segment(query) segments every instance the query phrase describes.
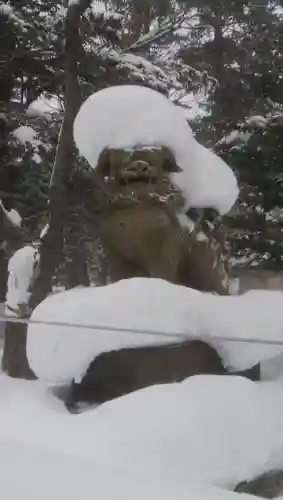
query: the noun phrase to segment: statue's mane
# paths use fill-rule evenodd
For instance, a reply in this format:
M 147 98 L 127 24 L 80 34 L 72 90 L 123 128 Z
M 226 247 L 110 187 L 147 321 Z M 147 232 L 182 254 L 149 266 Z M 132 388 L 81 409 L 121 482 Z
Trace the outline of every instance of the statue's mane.
M 128 192 L 124 192 L 120 190 L 116 190 L 112 189 L 108 190 L 106 184 L 103 199 L 103 212 L 110 212 L 123 209 L 134 208 L 138 206 L 150 207 L 154 206 L 165 207 L 171 207 L 172 211 L 176 211 L 178 207 L 182 204 L 181 194 L 174 189 L 160 190 L 161 191 L 154 190 L 145 192 L 141 192 L 133 190 Z

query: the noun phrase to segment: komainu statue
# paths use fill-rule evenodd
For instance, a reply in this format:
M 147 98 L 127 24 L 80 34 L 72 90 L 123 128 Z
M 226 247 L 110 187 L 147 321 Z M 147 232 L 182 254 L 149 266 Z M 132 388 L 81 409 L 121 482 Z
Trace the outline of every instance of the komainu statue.
M 74 122 L 74 139 L 79 150 L 95 171 L 104 189 L 101 238 L 109 265 L 109 273 L 111 282 L 130 277 L 150 277 L 161 278 L 201 290 L 223 294 L 228 293 L 227 259 L 223 236 L 212 220 L 207 217 L 208 209 L 214 209 L 217 216 L 229 212 L 238 195 L 237 181 L 232 171 L 222 159 L 196 141 L 181 109 L 160 93 L 142 86 L 120 85 L 101 90 L 91 95 L 83 104 Z M 196 220 L 192 220 L 187 210 L 198 209 Z
M 161 278 L 203 291 L 215 292 L 219 294 L 227 294 L 229 285 L 227 252 L 223 231 L 206 218 L 207 210 L 195 211 L 197 215 L 194 222 L 189 214 L 181 213 L 184 202 L 181 192 L 172 184 L 169 175 L 180 170 L 173 155 L 167 147 L 137 147 L 133 149 L 115 149 L 105 148 L 100 155 L 96 169 L 97 175 L 104 188 L 104 198 L 101 231 L 101 239 L 109 266 L 109 274 L 111 282 L 130 277 L 148 277 Z

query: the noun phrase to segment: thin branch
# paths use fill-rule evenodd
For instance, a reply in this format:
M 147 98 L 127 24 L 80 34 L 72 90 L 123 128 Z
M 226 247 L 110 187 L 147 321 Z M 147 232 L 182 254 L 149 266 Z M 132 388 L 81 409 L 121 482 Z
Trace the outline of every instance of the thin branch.
M 124 51 L 131 52 L 140 50 L 146 47 L 152 43 L 157 41 L 180 28 L 184 18 L 183 14 L 178 16 L 175 20 L 171 21 L 166 21 L 162 24 L 155 30 L 144 35 L 139 38 L 136 42 L 129 46 L 124 48 Z

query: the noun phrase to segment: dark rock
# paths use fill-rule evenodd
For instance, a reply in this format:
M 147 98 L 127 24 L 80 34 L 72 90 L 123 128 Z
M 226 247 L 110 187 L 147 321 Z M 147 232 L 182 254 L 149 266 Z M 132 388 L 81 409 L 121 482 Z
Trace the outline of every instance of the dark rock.
M 233 375 L 242 376 L 249 379 L 253 381 L 259 381 L 261 378 L 260 367 L 260 363 L 256 364 L 258 365 L 253 366 L 253 367 L 242 371 L 232 372 L 227 373 L 227 375 Z
M 197 340 L 193 340 L 170 345 L 129 348 L 103 353 L 92 361 L 80 384 L 73 382 L 66 404 L 69 411 L 73 411 L 79 402 L 95 403 L 99 404 L 152 385 L 179 382 L 191 376 L 199 374 L 209 374 L 218 375 L 231 374 L 245 376 L 253 380 L 257 379 L 258 368 L 242 372 L 228 373 L 224 367 L 221 359 L 216 350 L 204 342 Z
M 260 476 L 259 476 L 253 480 L 240 483 L 235 489 L 236 492 L 250 494 L 258 496 L 265 498 L 274 498 L 282 494 L 283 490 L 283 470 L 277 470 L 275 471 L 271 471 Z

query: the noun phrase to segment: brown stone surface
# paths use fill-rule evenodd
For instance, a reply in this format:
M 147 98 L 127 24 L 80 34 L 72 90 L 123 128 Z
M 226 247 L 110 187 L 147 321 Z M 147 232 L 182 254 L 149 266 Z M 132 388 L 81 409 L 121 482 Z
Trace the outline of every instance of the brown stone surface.
M 169 174 L 179 169 L 167 148 L 141 148 L 133 151 L 117 150 L 104 150 L 98 162 L 97 175 L 104 187 L 105 192 L 101 230 L 101 238 L 109 266 L 110 281 L 136 276 L 162 278 L 172 282 L 205 291 L 228 294 L 227 258 L 225 260 L 225 242 L 219 232 L 215 231 L 213 224 L 191 235 L 189 229 L 181 227 L 178 214 L 183 203 L 182 197 L 169 180 Z
M 69 407 L 74 406 L 78 402 L 101 403 L 152 385 L 179 382 L 190 376 L 200 374 L 229 375 L 223 365 L 221 359 L 216 350 L 200 340 L 192 340 L 164 346 L 153 346 L 124 349 L 103 353 L 93 360 L 80 384 L 73 384 L 69 402 Z M 259 371 L 257 367 L 239 374 L 255 380 L 259 379 Z

